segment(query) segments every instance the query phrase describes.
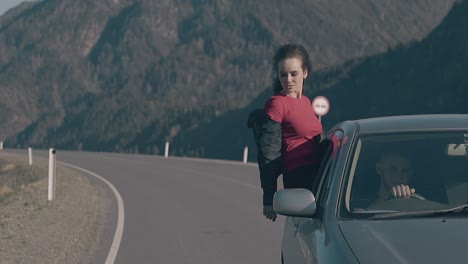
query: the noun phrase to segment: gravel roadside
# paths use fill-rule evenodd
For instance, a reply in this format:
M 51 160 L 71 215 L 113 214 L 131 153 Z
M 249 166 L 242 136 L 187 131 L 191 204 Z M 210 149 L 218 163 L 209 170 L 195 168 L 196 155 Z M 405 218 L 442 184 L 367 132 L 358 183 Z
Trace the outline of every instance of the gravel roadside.
M 109 217 L 113 202 L 113 197 L 103 184 L 74 170 L 61 166 L 57 166 L 56 200 L 47 201 L 48 173 L 48 160 L 38 158 L 34 159 L 33 165 L 28 165 L 27 158 L 0 152 L 0 260 L 1 264 L 18 263 L 96 263 L 96 260 L 104 260 L 106 256 L 106 248 L 109 240 L 106 235 L 110 232 Z

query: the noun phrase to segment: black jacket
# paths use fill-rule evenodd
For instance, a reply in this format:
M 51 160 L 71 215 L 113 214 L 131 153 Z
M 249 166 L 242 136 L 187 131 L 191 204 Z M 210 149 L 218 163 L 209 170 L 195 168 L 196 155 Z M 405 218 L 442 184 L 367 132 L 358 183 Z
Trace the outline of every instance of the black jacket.
M 261 187 L 263 191 L 263 205 L 272 205 L 273 201 L 273 196 L 277 189 L 277 177 L 282 174 L 282 132 L 281 123 L 271 120 L 265 113 L 263 109 L 256 109 L 249 114 L 247 126 L 253 130 L 255 141 L 257 148 L 257 162 L 259 167 L 260 175 Z

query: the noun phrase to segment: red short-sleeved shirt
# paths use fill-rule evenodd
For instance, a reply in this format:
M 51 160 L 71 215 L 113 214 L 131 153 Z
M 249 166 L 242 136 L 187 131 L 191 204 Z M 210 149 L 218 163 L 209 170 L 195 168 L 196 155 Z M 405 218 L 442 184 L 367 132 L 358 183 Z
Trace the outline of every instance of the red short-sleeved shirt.
M 272 96 L 266 103 L 265 108 L 266 114 L 274 121 L 281 123 L 282 127 L 284 154 L 284 170 L 289 171 L 300 166 L 317 163 L 319 159 L 318 155 L 314 155 L 317 148 L 316 144 L 313 138 L 322 133 L 322 125 L 315 114 L 310 100 L 304 95 L 299 98 L 295 98 L 282 94 Z

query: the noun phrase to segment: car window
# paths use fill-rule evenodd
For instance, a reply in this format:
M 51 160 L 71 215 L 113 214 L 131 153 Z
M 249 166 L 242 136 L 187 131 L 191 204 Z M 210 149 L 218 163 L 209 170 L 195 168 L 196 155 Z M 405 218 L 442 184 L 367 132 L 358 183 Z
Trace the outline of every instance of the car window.
M 467 132 L 438 132 L 394 133 L 359 137 L 354 149 L 344 194 L 346 211 L 352 213 L 357 213 L 395 211 L 411 211 L 434 210 L 440 208 L 447 208 L 468 203 L 468 143 L 465 136 Z
M 328 182 L 329 176 L 333 170 L 337 158 L 337 154 L 340 149 L 343 136 L 343 131 L 336 131 L 329 134 L 321 143 L 325 153 L 318 173 L 312 190 L 316 197 L 318 205 L 322 206 L 325 201 L 328 194 L 328 188 L 329 190 Z

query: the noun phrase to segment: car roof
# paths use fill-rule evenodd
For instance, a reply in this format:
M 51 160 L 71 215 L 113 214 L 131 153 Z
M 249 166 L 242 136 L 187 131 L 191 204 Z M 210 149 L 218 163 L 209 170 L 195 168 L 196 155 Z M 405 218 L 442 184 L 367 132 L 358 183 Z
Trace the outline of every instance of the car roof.
M 356 120 L 351 120 L 350 122 L 354 123 L 354 127 L 358 129 L 360 134 L 368 134 L 392 132 L 428 131 L 435 131 L 464 130 L 468 131 L 468 114 L 430 114 L 426 115 L 409 115 L 393 116 L 369 118 Z

